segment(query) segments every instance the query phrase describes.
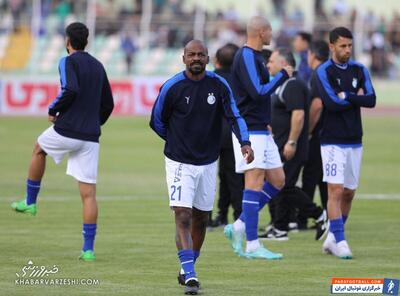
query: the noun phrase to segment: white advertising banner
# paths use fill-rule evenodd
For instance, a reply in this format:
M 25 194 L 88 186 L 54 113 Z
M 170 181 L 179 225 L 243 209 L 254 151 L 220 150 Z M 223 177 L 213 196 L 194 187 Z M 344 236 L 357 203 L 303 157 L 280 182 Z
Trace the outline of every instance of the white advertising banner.
M 35 78 L 0 78 L 0 115 L 25 115 L 29 116 L 46 115 L 49 105 L 57 96 L 60 91 L 60 84 L 57 79 Z M 114 108 L 113 115 L 147 115 L 151 113 L 151 109 L 157 96 L 160 86 L 168 79 L 165 77 L 136 77 L 131 80 L 111 80 L 110 82 L 114 98 Z

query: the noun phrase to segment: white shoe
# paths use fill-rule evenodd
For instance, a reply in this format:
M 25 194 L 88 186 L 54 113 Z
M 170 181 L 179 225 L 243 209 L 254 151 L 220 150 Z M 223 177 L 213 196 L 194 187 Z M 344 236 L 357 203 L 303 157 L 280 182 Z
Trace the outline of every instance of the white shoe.
M 322 247 L 323 253 L 330 254 L 332 254 L 332 251 L 329 249 L 336 247 L 333 245 L 336 245 L 336 241 L 334 236 L 332 232 L 328 232 L 328 234 L 324 242 Z
M 336 248 L 331 249 L 333 255 L 334 255 L 342 259 L 352 259 L 352 253 L 348 244 L 346 240 L 343 240 L 336 244 Z

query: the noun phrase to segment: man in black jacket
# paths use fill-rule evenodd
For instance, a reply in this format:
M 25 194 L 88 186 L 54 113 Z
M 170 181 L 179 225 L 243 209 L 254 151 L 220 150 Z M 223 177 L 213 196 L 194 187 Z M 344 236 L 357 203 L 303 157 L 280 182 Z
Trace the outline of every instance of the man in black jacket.
M 49 107 L 48 120 L 54 124 L 39 136 L 33 152 L 28 174 L 26 193 L 26 199 L 12 203 L 11 207 L 18 212 L 36 215 L 37 211 L 36 201 L 40 188 L 40 184 L 45 171 L 46 156 L 50 155 L 58 165 L 67 154 L 68 158 L 67 174 L 73 176 L 78 182 L 83 205 L 83 231 L 84 243 L 80 258 L 85 261 L 95 261 L 94 242 L 96 233 L 97 221 L 96 184 L 98 166 L 100 126 L 104 124 L 110 116 L 114 106 L 110 85 L 103 65 L 88 53 L 84 51 L 87 44 L 89 32 L 87 27 L 81 23 L 72 23 L 66 29 L 66 49 L 69 55 L 61 59 L 59 65 L 61 92 Z
M 272 105 L 272 112 L 271 123 L 274 139 L 279 149 L 284 166 L 284 170 L 286 178 L 284 187 L 275 200 L 274 227 L 269 232 L 259 237 L 276 240 L 287 240 L 288 225 L 290 217 L 290 210 L 294 208 L 302 209 L 310 217 L 314 218 L 317 223 L 317 230 L 316 239 L 320 239 L 327 231 L 327 216 L 321 207 L 316 206 L 304 192 L 299 188 L 296 185 L 300 172 L 307 158 L 308 146 L 308 126 L 309 104 L 309 94 L 308 89 L 304 82 L 295 75 L 282 84 L 271 97 Z M 279 48 L 273 52 L 267 65 L 271 75 L 275 75 L 284 67 L 288 65 L 295 67 L 295 61 L 292 53 L 288 50 L 284 48 Z

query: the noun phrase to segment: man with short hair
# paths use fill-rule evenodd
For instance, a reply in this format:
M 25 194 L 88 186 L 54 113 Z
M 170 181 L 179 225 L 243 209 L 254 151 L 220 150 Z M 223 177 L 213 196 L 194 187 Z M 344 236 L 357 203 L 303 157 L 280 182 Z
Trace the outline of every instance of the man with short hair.
M 231 89 L 225 79 L 215 73 L 204 70 L 209 61 L 208 52 L 203 42 L 195 39 L 186 44 L 184 49 L 183 62 L 186 66 L 185 71 L 179 73 L 170 79 L 162 86 L 152 111 L 150 126 L 165 142 L 164 155 L 165 153 L 166 173 L 170 207 L 174 211 L 176 228 L 176 244 L 181 265 L 181 271 L 178 276 L 179 283 L 185 286 L 185 294 L 196 295 L 199 289 L 199 283 L 195 269 L 195 263 L 200 254 L 200 250 L 204 241 L 209 214 L 213 207 L 216 184 L 216 175 L 217 161 L 220 149 L 222 122 L 224 116 L 228 119 L 235 134 L 241 146 L 242 156 L 249 164 L 253 159 L 253 152 L 251 148 L 246 123 L 240 115 L 235 103 Z
M 37 140 L 33 153 L 28 175 L 26 194 L 26 199 L 21 201 L 12 203 L 12 208 L 18 212 L 36 215 L 37 211 L 36 201 L 40 188 L 41 181 L 45 172 L 46 156 L 50 155 L 58 165 L 67 154 L 68 158 L 67 174 L 73 176 L 78 182 L 83 205 L 83 232 L 84 244 L 79 258 L 85 261 L 95 261 L 94 246 L 94 241 L 96 233 L 98 212 L 96 198 L 96 186 L 99 151 L 99 139 L 101 132 L 100 126 L 104 124 L 111 114 L 114 105 L 110 85 L 103 65 L 88 53 L 84 51 L 88 41 L 89 30 L 83 23 L 72 23 L 66 29 L 66 49 L 69 55 L 61 59 L 59 66 L 61 85 L 61 92 L 49 107 L 49 121 L 54 124 L 43 132 Z
M 312 40 L 312 35 L 309 33 L 303 31 L 299 31 L 295 36 L 292 45 L 293 43 L 293 49 L 298 55 L 299 53 L 300 60 L 298 68 L 298 77 L 301 79 L 308 85 L 309 81 L 310 80 L 312 71 L 307 62 L 308 49 Z
M 239 142 L 233 138 L 236 166 L 236 172 L 245 174 L 245 188 L 242 201 L 242 213 L 239 219 L 225 227 L 224 234 L 228 238 L 235 253 L 249 259 L 255 258 L 271 260 L 282 258 L 282 254 L 272 252 L 263 246 L 259 241 L 257 233 L 258 229 L 259 211 L 284 187 L 285 179 L 279 154 L 278 149 L 268 129 L 271 117 L 271 105 L 270 96 L 278 86 L 291 76 L 293 69 L 290 65 L 281 70 L 271 82 L 265 66 L 265 61 L 261 53 L 263 45 L 269 45 L 272 38 L 272 31 L 270 23 L 264 17 L 256 16 L 251 18 L 247 26 L 247 44 L 239 50 L 235 57 L 232 69 L 232 85 L 239 110 L 245 119 L 250 131 L 250 138 L 255 155 L 255 162 L 248 164 L 241 157 Z M 244 234 L 246 234 L 246 249 L 243 253 L 242 244 Z
M 332 55 L 331 59 L 319 66 L 317 70 L 317 83 L 323 103 L 323 108 L 321 138 L 321 150 L 324 179 L 328 184 L 328 201 L 327 205 L 330 224 L 330 231 L 323 245 L 323 251 L 330 253 L 342 259 L 352 259 L 352 253 L 345 237 L 344 226 L 349 214 L 356 189 L 358 185 L 362 154 L 362 136 L 361 107 L 373 108 L 376 103 L 376 97 L 367 68 L 363 65 L 350 59 L 352 51 L 353 39 L 352 33 L 346 27 L 338 27 L 329 32 L 329 47 Z
M 308 63 L 312 70 L 313 70 L 310 81 L 310 94 L 311 100 L 310 107 L 309 130 L 309 148 L 308 159 L 303 169 L 302 178 L 302 189 L 312 200 L 314 196 L 316 186 L 318 185 L 321 201 L 321 205 L 325 210 L 327 206 L 327 184 L 322 179 L 323 175 L 320 145 L 320 133 L 322 125 L 321 115 L 323 107 L 320 93 L 317 87 L 316 75 L 316 71 L 319 66 L 320 65 L 329 59 L 329 47 L 326 41 L 318 40 L 311 43 L 308 55 Z M 299 220 L 301 223 L 303 216 L 301 212 L 299 214 Z
M 316 224 L 316 240 L 318 240 L 328 231 L 327 216 L 324 210 L 320 207 L 312 203 L 310 199 L 296 184 L 302 168 L 307 158 L 308 146 L 308 139 L 309 95 L 308 88 L 302 80 L 298 78 L 295 71 L 294 76 L 284 82 L 275 92 L 271 97 L 272 103 L 272 110 L 271 125 L 275 141 L 281 154 L 284 165 L 283 167 L 286 179 L 284 188 L 278 194 L 276 198 L 272 200 L 275 204 L 273 225 L 268 232 L 260 237 L 272 240 L 288 240 L 288 225 L 290 221 L 290 212 L 299 209 L 306 213 L 307 217 L 315 218 Z M 285 48 L 277 48 L 272 54 L 267 65 L 269 71 L 271 75 L 275 75 L 281 71 L 285 66 L 289 65 L 294 68 L 296 64 L 292 52 Z

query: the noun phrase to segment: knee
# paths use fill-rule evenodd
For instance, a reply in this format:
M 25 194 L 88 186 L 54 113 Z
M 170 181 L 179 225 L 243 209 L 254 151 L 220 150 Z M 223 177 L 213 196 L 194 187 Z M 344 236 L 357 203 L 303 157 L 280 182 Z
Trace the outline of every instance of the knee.
M 180 208 L 179 209 L 175 208 L 175 218 L 177 227 L 181 228 L 190 229 L 191 225 L 192 218 L 192 214 L 190 209 Z
M 344 189 L 343 194 L 343 199 L 347 202 L 351 202 L 353 199 L 355 194 L 354 190 Z
M 330 186 L 329 191 L 329 198 L 337 200 L 343 199 L 342 198 L 344 195 L 344 191 L 342 186 Z
M 285 184 L 285 176 L 282 176 L 282 177 L 276 180 L 274 185 L 273 183 L 272 185 L 279 190 L 282 190 L 284 188 Z
M 39 144 L 36 142 L 34 146 L 33 153 L 35 155 L 39 155 L 46 156 L 46 154 Z

